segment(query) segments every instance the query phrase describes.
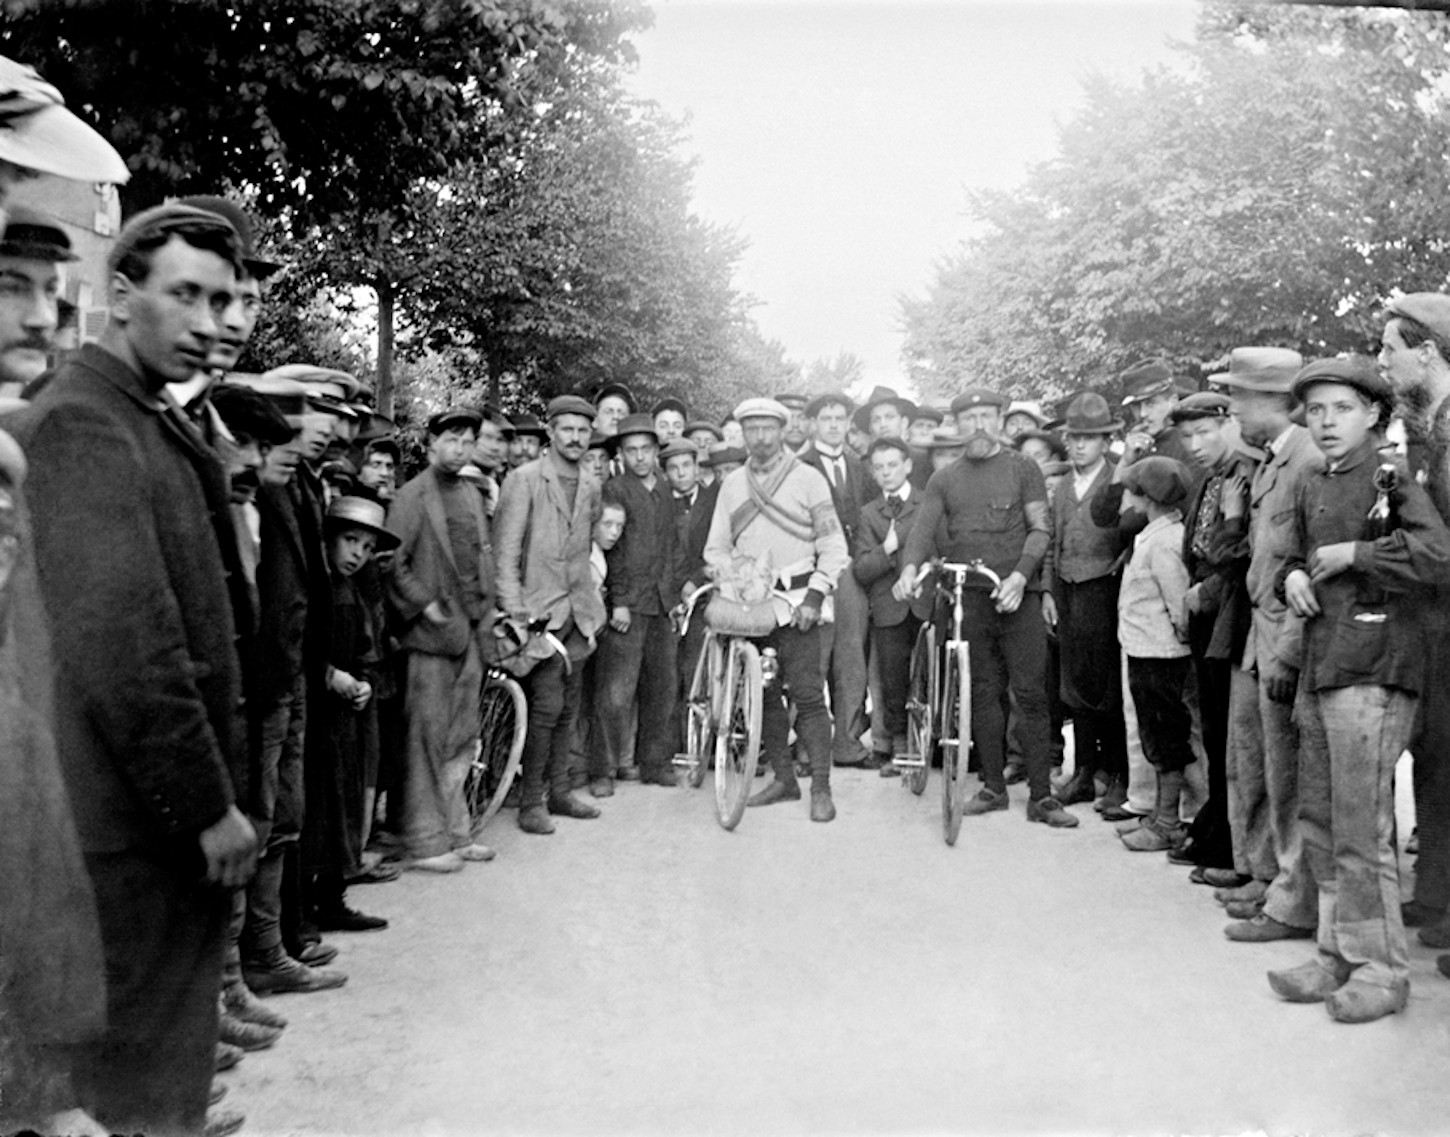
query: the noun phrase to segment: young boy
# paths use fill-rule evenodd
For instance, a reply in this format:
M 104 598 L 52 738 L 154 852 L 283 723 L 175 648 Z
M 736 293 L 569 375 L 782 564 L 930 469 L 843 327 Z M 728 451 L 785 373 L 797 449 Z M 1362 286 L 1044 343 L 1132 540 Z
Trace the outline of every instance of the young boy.
M 326 740 L 327 763 L 315 763 L 305 771 L 307 814 L 303 837 L 305 861 L 314 875 L 315 923 L 323 931 L 365 931 L 387 928 L 387 920 L 358 912 L 346 905 L 346 879 L 361 872 L 366 825 L 367 786 L 376 783 L 379 749 L 374 691 L 380 632 L 353 576 L 378 552 L 395 548 L 400 540 L 383 528 L 384 510 L 380 503 L 360 496 L 342 496 L 331 501 L 324 523 L 332 586 L 331 641 L 325 680 L 328 697 L 321 701 L 323 712 L 316 726 Z
M 1118 605 L 1118 639 L 1126 655 L 1129 690 L 1137 710 L 1138 724 L 1145 755 L 1158 774 L 1155 811 L 1139 826 L 1120 835 L 1130 851 L 1166 851 L 1185 837 L 1179 816 L 1185 769 L 1195 758 L 1190 742 L 1192 725 L 1186 690 L 1193 664 L 1188 643 L 1186 597 L 1191 583 L 1182 555 L 1184 528 L 1180 507 L 1189 492 L 1190 474 L 1177 460 L 1156 455 L 1136 462 L 1123 474 L 1122 512 L 1136 511 L 1148 517 L 1148 525 L 1139 533 L 1120 585 Z
M 576 743 L 570 754 L 571 782 L 587 783 L 591 795 L 596 798 L 611 797 L 614 791 L 612 775 L 602 754 L 602 747 L 591 745 L 594 723 L 595 654 L 591 654 L 583 663 L 585 670 L 581 690 L 581 708 L 576 720 Z M 607 498 L 602 503 L 600 515 L 593 526 L 590 560 L 592 578 L 609 608 L 607 554 L 618 543 L 626 524 L 626 508 L 620 500 Z M 590 754 L 598 756 L 591 761 Z
M 1306 424 L 1328 466 L 1304 479 L 1293 516 L 1294 550 L 1279 572 L 1280 586 L 1289 610 L 1306 623 L 1296 710 L 1300 725 L 1299 820 L 1305 861 L 1319 889 L 1318 957 L 1296 968 L 1268 972 L 1274 992 L 1291 1002 L 1326 1002 L 1330 1016 L 1341 1022 L 1367 1022 L 1404 1009 L 1408 996 L 1408 964 L 1394 836 L 1394 768 L 1410 740 L 1426 670 L 1428 625 L 1418 608 L 1450 580 L 1450 533 L 1422 488 L 1394 463 L 1383 463 L 1376 452 L 1376 429 L 1388 418 L 1391 390 L 1369 359 L 1353 358 L 1313 362 L 1297 374 L 1292 390 L 1305 409 Z M 1225 929 L 1230 939 L 1308 938 L 1312 930 L 1288 928 L 1262 913 Z
M 868 453 L 872 476 L 883 495 L 862 505 L 851 569 L 858 583 L 867 590 L 870 608 L 872 648 L 879 660 L 885 721 L 888 737 L 874 740 L 874 760 L 884 778 L 900 774 L 891 758 L 907 753 L 906 716 L 911 651 L 921 622 L 931 614 L 931 593 L 926 591 L 911 602 L 894 599 L 891 588 L 900 572 L 900 555 L 920 507 L 920 495 L 915 493 L 910 480 L 913 462 L 907 444 L 898 438 L 881 438 L 872 443 Z

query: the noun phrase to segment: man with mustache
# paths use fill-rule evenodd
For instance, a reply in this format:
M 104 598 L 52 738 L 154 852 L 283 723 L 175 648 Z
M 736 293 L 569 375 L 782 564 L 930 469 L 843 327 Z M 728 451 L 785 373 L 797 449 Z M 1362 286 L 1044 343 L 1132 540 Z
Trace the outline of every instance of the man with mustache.
M 40 377 L 47 369 L 58 323 L 57 299 L 60 288 L 60 264 L 77 260 L 63 229 L 44 215 L 24 207 L 12 207 L 0 244 L 0 397 L 19 397 L 26 386 Z
M 1002 445 L 1002 414 L 1009 401 L 998 392 L 978 387 L 962 392 L 950 405 L 965 448 L 964 460 L 934 475 L 925 490 L 921 512 L 905 547 L 904 564 L 892 594 L 901 601 L 918 593 L 918 569 L 935 554 L 960 563 L 980 559 L 1002 579 L 994 588 L 982 577 L 968 578 L 964 595 L 966 625 L 970 630 L 973 738 L 981 759 L 983 787 L 966 805 L 967 814 L 981 814 L 1010 807 L 1005 776 L 1004 687 L 1010 689 L 1017 712 L 1017 733 L 1026 766 L 1030 795 L 1026 818 L 1057 828 L 1077 827 L 1078 821 L 1052 796 L 1045 675 L 1047 642 L 1041 602 L 1043 586 L 1040 571 L 1051 537 L 1044 478 L 1037 464 Z

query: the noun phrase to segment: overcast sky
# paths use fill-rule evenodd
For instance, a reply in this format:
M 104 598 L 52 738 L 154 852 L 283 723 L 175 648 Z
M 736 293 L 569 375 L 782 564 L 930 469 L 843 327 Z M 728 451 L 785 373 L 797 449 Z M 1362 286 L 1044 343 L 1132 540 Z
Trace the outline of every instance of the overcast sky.
M 800 363 L 850 350 L 864 360 L 869 383 L 902 386 L 897 295 L 925 293 L 934 262 L 966 234 L 965 187 L 1009 187 L 1054 150 L 1057 127 L 1079 103 L 1082 79 L 1093 72 L 1129 78 L 1170 58 L 1169 39 L 1190 39 L 1197 8 L 1190 0 L 1026 0 L 851 3 L 829 0 L 655 0 L 656 26 L 637 40 L 641 58 L 634 89 L 677 114 L 689 113 L 698 213 L 711 220 L 736 225 L 750 241 L 736 283 L 761 302 L 754 312 L 761 329 Z

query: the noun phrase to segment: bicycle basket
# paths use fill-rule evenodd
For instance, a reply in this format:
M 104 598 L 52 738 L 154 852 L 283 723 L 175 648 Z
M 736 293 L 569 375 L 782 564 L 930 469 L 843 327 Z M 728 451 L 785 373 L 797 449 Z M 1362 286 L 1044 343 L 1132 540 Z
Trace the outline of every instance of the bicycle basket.
M 778 626 L 774 602 L 769 598 L 758 601 L 744 602 L 727 597 L 717 592 L 708 600 L 705 612 L 705 619 L 707 627 L 719 634 L 756 638 L 766 636 Z

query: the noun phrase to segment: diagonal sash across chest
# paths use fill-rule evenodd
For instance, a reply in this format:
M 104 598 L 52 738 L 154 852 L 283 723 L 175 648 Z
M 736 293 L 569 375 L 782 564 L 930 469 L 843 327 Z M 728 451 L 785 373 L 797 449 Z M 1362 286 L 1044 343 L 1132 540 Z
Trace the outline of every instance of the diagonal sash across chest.
M 748 464 L 745 468 L 748 498 L 733 510 L 730 520 L 732 542 L 738 541 L 741 534 L 757 516 L 764 516 L 767 520 L 798 540 L 809 541 L 814 538 L 814 524 L 809 514 L 801 515 L 789 510 L 774 499 L 776 494 L 800 461 L 793 455 L 787 454 L 778 469 L 761 474 Z

